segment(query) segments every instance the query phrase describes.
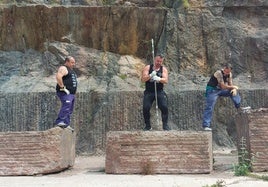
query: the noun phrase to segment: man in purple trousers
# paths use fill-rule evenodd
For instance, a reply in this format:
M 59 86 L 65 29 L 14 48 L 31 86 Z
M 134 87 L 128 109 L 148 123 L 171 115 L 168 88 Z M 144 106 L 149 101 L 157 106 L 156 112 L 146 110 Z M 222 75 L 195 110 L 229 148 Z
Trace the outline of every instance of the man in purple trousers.
M 71 56 L 69 56 L 65 58 L 65 60 L 64 65 L 60 66 L 57 72 L 56 77 L 57 82 L 56 89 L 57 96 L 58 96 L 61 102 L 61 108 L 58 114 L 58 116 L 55 122 L 57 126 L 64 128 L 69 127 L 70 123 L 71 114 L 72 114 L 74 107 L 75 95 L 77 88 L 77 78 L 76 74 L 73 69 L 75 65 L 75 59 Z

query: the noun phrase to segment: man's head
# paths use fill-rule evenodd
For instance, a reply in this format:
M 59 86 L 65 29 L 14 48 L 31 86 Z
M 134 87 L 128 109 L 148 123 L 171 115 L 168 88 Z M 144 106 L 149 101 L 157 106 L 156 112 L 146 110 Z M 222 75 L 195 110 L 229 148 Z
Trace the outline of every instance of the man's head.
M 162 54 L 157 54 L 154 59 L 154 64 L 155 68 L 160 68 L 160 67 L 162 64 L 164 60 L 164 55 Z
M 230 63 L 226 63 L 228 64 L 225 64 L 223 71 L 223 72 L 225 75 L 229 75 L 230 74 L 232 69 L 232 65 Z
M 75 65 L 75 59 L 71 56 L 67 56 L 65 59 L 65 65 L 70 68 L 73 69 Z

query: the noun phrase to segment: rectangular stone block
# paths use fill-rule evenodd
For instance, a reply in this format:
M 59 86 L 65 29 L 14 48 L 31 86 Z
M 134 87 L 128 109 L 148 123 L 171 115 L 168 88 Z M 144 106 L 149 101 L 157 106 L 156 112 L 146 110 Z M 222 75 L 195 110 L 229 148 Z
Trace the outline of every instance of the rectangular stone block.
M 247 154 L 248 152 L 248 157 L 251 161 L 252 165 L 252 172 L 259 172 L 268 171 L 268 115 L 268 108 L 259 108 L 261 109 L 250 110 L 249 112 L 236 115 L 235 120 L 237 131 L 237 139 L 238 151 L 241 152 L 241 148 L 246 148 Z M 244 142 L 244 145 L 242 145 L 242 138 Z
M 167 174 L 190 173 L 210 173 L 212 170 L 213 161 L 212 154 L 212 133 L 203 131 L 144 131 L 111 131 L 107 133 L 106 150 L 106 155 L 105 172 L 115 174 Z
M 0 132 L 0 175 L 27 175 L 46 174 L 51 173 L 58 172 L 67 168 L 73 166 L 75 158 L 75 133 L 68 129 L 63 129 L 59 127 L 57 127 L 44 131 L 33 131 L 11 132 Z

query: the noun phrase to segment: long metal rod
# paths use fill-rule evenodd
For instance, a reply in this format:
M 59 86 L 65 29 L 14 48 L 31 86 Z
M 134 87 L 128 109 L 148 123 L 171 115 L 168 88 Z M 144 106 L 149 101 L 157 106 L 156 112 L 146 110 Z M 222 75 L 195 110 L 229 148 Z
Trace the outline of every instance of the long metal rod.
M 157 124 L 157 126 L 159 126 L 159 122 L 158 111 L 158 105 L 157 92 L 157 88 L 156 81 L 154 81 L 155 92 L 155 96 L 156 110 Z M 152 40 L 151 44 L 152 42 L 152 51 L 153 63 L 154 65 L 154 55 L 155 57 L 154 52 L 154 41 L 152 38 L 151 42 Z

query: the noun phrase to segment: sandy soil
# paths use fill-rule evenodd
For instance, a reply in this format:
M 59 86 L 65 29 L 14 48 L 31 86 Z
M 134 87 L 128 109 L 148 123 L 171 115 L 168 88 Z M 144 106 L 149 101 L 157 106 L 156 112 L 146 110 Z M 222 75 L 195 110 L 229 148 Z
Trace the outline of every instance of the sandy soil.
M 105 173 L 105 156 L 80 156 L 76 158 L 74 167 L 59 173 L 36 176 L 24 176 L 0 177 L 0 187 L 60 187 L 62 186 L 67 187 L 122 187 L 183 187 L 208 187 L 214 184 L 220 183 L 226 186 L 237 187 L 268 187 L 268 182 L 248 177 L 238 177 L 234 176 L 234 172 L 232 170 L 232 165 L 237 162 L 237 155 L 235 151 L 225 150 L 214 152 L 214 160 L 215 160 L 213 173 L 207 174 L 194 174 L 164 175 L 114 175 Z M 267 175 L 267 173 L 261 173 L 261 175 Z

